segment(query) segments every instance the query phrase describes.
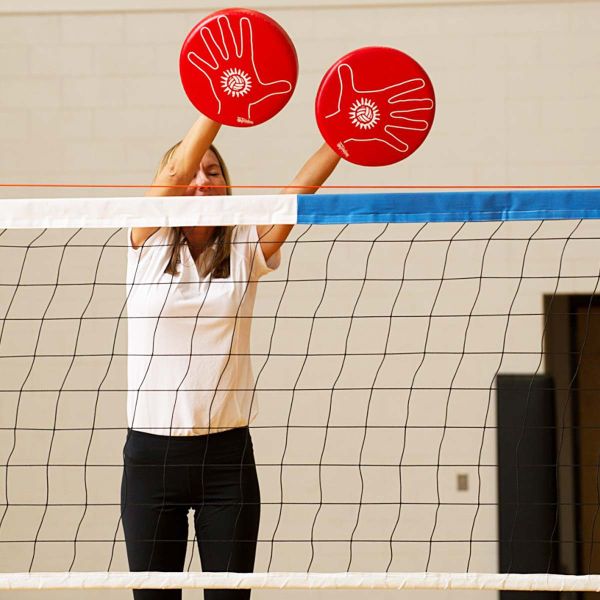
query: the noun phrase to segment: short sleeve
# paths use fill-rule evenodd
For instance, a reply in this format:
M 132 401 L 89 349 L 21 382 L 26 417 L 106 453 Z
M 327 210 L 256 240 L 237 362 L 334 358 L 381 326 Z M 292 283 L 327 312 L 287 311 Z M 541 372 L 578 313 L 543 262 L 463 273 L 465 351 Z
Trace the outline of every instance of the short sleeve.
M 139 254 L 141 249 L 148 246 L 165 246 L 171 244 L 172 232 L 172 228 L 160 227 L 148 237 L 145 243 L 137 248 L 133 248 L 131 240 L 131 236 L 133 228 L 127 228 L 127 243 L 128 249 L 132 251 L 136 254 Z
M 131 242 L 131 228 L 127 229 L 128 265 L 128 280 L 142 281 L 158 281 L 165 271 L 170 260 L 174 241 L 173 228 L 161 227 L 150 236 L 143 245 L 133 249 Z
M 259 239 L 258 233 L 255 225 L 236 225 L 233 238 L 234 250 L 238 255 L 242 255 L 247 267 L 247 272 L 252 274 L 254 277 L 259 278 L 275 270 L 279 267 L 281 260 L 281 252 L 279 249 L 267 260 L 265 259 Z

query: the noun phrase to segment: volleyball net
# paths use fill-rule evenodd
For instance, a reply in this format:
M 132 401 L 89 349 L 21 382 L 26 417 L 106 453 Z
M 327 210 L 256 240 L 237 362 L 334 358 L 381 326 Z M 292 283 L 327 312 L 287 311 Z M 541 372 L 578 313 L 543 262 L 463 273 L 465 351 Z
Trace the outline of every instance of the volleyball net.
M 0 199 L 0 484 L 0 589 L 91 587 L 222 587 L 415 588 L 600 590 L 600 534 L 600 457 L 597 363 L 600 350 L 600 189 L 559 189 L 363 194 L 150 198 Z M 251 427 L 261 490 L 261 518 L 255 574 L 202 573 L 191 529 L 185 573 L 128 573 L 119 503 L 128 388 L 128 295 L 138 284 L 126 269 L 127 228 L 297 223 L 283 247 L 281 267 L 259 281 L 250 349 L 255 378 L 249 391 L 260 410 Z M 189 360 L 204 353 L 201 343 L 190 343 Z

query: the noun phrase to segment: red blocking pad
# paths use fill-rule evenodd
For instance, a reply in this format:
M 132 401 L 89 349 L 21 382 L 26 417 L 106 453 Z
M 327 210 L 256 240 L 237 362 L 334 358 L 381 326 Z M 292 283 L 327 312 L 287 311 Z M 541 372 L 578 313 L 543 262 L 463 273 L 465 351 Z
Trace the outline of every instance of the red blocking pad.
M 401 51 L 386 47 L 366 47 L 353 51 L 339 59 L 327 72 L 322 80 L 317 93 L 315 107 L 318 126 L 326 142 L 343 158 L 353 163 L 368 166 L 379 166 L 393 164 L 408 157 L 419 148 L 431 130 L 435 111 L 435 98 L 432 83 L 423 68 L 413 59 Z
M 236 8 L 217 11 L 199 22 L 190 32 L 183 43 L 180 55 L 180 73 L 183 86 L 190 101 L 203 114 L 223 124 L 241 127 L 257 125 L 266 121 L 275 115 L 287 104 L 295 88 L 298 71 L 298 62 L 294 45 L 284 30 L 271 18 L 257 11 Z

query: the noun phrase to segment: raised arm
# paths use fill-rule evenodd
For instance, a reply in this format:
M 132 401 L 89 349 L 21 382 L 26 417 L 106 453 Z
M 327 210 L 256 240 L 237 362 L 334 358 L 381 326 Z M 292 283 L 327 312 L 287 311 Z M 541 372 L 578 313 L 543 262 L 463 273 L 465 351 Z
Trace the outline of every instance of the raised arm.
M 328 178 L 334 170 L 341 159 L 325 142 L 306 162 L 288 186 L 280 192 L 284 194 L 315 193 L 318 189 Z M 257 225 L 257 230 L 260 240 L 263 253 L 267 261 L 285 242 L 294 225 L 272 225 Z
M 196 121 L 181 142 L 175 149 L 158 171 L 153 182 L 153 186 L 162 186 L 150 188 L 146 194 L 148 196 L 176 196 L 185 195 L 186 191 L 185 186 L 190 184 L 197 172 L 200 162 L 219 131 L 221 125 L 202 115 Z M 131 238 L 132 246 L 136 248 L 142 245 L 158 228 L 154 227 L 132 228 Z

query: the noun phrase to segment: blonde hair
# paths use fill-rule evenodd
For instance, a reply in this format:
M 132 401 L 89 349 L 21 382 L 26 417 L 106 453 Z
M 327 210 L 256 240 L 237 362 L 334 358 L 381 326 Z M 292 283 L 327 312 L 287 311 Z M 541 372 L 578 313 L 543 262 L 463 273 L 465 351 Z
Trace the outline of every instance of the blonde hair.
M 216 226 L 204 249 L 201 253 L 199 266 L 201 275 L 205 277 L 209 275 L 213 278 L 227 278 L 230 274 L 230 265 L 231 243 L 233 235 L 233 226 Z M 164 272 L 174 276 L 178 274 L 178 265 L 181 259 L 182 246 L 188 242 L 181 227 L 174 227 L 175 239 L 170 260 Z M 226 195 L 231 195 L 229 171 L 221 155 L 215 146 L 211 145 L 209 149 L 215 156 L 222 172 L 226 185 Z M 162 158 L 158 170 L 162 170 L 166 166 L 181 143 L 180 141 L 169 149 Z

